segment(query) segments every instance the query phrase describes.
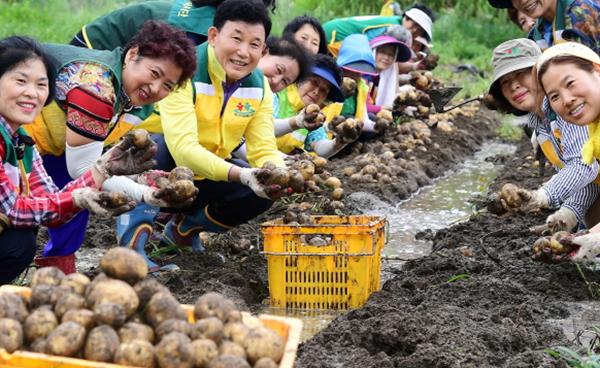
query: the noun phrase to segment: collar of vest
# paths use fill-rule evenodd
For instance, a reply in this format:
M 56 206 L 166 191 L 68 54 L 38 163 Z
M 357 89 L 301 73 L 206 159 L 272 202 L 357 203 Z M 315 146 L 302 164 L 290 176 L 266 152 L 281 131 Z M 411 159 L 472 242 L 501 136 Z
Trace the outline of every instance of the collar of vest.
M 301 109 L 305 107 L 305 105 L 302 100 L 298 90 L 297 84 L 294 83 L 286 88 L 287 96 L 287 101 L 295 112 L 299 112 Z
M 538 19 L 531 32 L 532 38 L 536 40 L 542 39 L 546 26 L 553 25 L 553 30 L 564 30 L 565 26 L 565 15 L 567 8 L 571 6 L 575 0 L 557 0 L 555 17 L 552 23 L 547 21 L 542 18 Z
M 16 150 L 13 144 L 13 135 L 16 134 L 27 136 L 27 134 L 23 128 L 19 127 L 15 133 L 11 134 L 10 128 L 4 119 L 0 115 L 0 136 L 4 142 L 6 150 L 5 156 L 2 162 L 11 164 L 12 166 L 17 167 L 18 163 L 18 159 Z M 26 173 L 32 172 L 31 171 L 33 159 L 33 146 L 26 145 L 23 160 L 24 168 Z

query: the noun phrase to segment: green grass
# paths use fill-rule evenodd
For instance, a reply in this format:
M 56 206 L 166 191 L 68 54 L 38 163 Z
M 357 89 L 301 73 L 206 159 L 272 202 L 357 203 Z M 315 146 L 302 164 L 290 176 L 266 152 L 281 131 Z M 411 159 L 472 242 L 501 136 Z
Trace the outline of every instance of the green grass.
M 81 26 L 99 16 L 134 1 L 114 0 L 15 0 L 10 1 L 0 0 L 0 38 L 16 34 L 33 36 L 44 42 L 67 43 L 80 30 Z
M 516 142 L 520 140 L 524 132 L 521 126 L 516 125 L 505 119 L 497 130 L 497 134 L 500 139 Z

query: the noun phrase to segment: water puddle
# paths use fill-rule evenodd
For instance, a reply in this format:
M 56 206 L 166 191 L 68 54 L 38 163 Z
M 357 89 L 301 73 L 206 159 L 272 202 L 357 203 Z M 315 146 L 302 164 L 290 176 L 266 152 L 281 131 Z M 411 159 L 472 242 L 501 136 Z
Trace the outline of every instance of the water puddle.
M 430 186 L 422 188 L 410 198 L 395 205 L 390 205 L 380 200 L 374 195 L 367 193 L 353 193 L 347 199 L 358 203 L 365 213 L 371 215 L 385 215 L 389 222 L 389 235 L 387 244 L 382 255 L 382 283 L 391 276 L 391 269 L 400 267 L 407 260 L 416 259 L 428 255 L 432 249 L 429 242 L 415 239 L 415 234 L 426 229 L 437 230 L 448 227 L 454 223 L 467 219 L 474 210 L 468 200 L 475 195 L 484 193 L 495 178 L 501 166 L 486 159 L 500 155 L 513 155 L 517 146 L 495 142 L 490 142 L 473 156 L 457 166 L 445 176 L 437 180 Z M 303 319 L 304 324 L 302 340 L 307 340 L 326 326 L 342 311 L 288 310 L 266 306 L 260 312 Z

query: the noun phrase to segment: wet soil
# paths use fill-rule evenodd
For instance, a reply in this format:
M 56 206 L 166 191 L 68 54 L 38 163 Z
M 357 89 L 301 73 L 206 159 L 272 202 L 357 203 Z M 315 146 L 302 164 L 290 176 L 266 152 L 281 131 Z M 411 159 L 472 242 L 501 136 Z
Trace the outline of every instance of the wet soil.
M 528 232 L 528 227 L 543 223 L 548 213 L 497 216 L 486 211 L 475 215 L 468 221 L 438 232 L 433 237 L 433 252 L 430 256 L 409 262 L 384 284 L 381 291 L 373 294 L 365 306 L 339 317 L 320 333 L 300 346 L 297 367 L 566 367 L 565 363 L 553 359 L 543 350 L 555 346 L 575 346 L 551 320 L 566 319 L 571 313 L 575 302 L 591 300 L 587 286 L 574 264 L 547 265 L 535 262 L 530 259 L 530 247 L 537 237 Z M 506 166 L 491 189 L 497 189 L 508 180 L 535 189 L 546 178 L 538 176 L 538 169 L 533 167 L 528 143 L 523 141 L 515 157 L 506 159 Z M 589 283 L 600 282 L 600 274 L 584 269 Z

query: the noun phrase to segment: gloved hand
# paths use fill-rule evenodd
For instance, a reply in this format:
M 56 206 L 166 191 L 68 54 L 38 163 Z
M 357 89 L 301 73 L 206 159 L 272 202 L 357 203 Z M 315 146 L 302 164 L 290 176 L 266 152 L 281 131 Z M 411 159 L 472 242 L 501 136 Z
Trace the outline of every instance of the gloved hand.
M 286 194 L 283 191 L 287 188 L 282 188 L 278 185 L 269 185 L 263 184 L 270 176 L 268 169 L 248 168 L 242 168 L 240 171 L 240 182 L 244 185 L 248 186 L 257 196 L 267 199 L 276 199 Z
M 374 130 L 377 133 L 381 133 L 388 129 L 390 125 L 391 125 L 393 121 L 393 117 L 391 111 L 385 109 L 381 109 L 376 115 L 376 119 L 375 123 Z
M 600 232 L 594 232 L 572 238 L 571 243 L 580 247 L 575 254 L 570 259 L 575 262 L 591 261 L 595 259 L 600 253 Z
M 551 236 L 548 236 L 540 238 L 535 242 L 532 248 L 533 253 L 532 255 L 532 259 L 547 263 L 556 263 L 573 260 L 572 259 L 579 246 L 574 244 L 573 241 L 576 235 L 564 231 L 560 231 Z
M 363 122 L 352 118 L 345 119 L 340 123 L 336 116 L 332 121 L 333 131 L 335 135 L 336 146 L 345 146 L 350 143 L 356 141 L 359 137 L 362 131 L 363 126 Z M 334 123 L 337 125 L 333 125 Z
M 131 175 L 140 173 L 151 169 L 156 165 L 156 161 L 152 158 L 157 150 L 156 145 L 145 130 L 141 129 L 136 129 L 129 132 L 120 142 L 105 153 L 96 161 L 95 167 L 101 174 L 107 178 L 114 175 Z
M 344 77 L 342 81 L 341 89 L 343 96 L 347 98 L 348 97 L 355 95 L 357 90 L 357 84 L 355 80 L 351 78 L 347 77 Z
M 554 233 L 560 231 L 571 231 L 577 225 L 578 221 L 576 216 L 574 212 L 570 209 L 566 207 L 560 207 L 558 210 L 549 216 L 546 221 L 546 224 L 553 234 Z
M 94 214 L 104 216 L 116 216 L 133 209 L 136 205 L 135 201 L 130 201 L 128 197 L 122 192 L 102 192 L 90 187 L 76 189 L 71 192 L 74 204 L 81 209 L 86 209 Z
M 185 207 L 190 205 L 194 200 L 198 192 L 193 182 L 193 173 L 188 167 L 177 167 L 170 172 L 166 172 L 161 170 L 151 170 L 136 176 L 135 181 L 145 186 L 142 193 L 142 201 L 153 206 L 162 207 Z
M 321 112 L 319 106 L 315 104 L 310 104 L 300 111 L 300 113 L 294 118 L 295 124 L 298 128 L 304 128 L 310 131 L 320 128 L 325 121 L 326 117 L 324 113 Z
M 537 190 L 532 191 L 524 189 L 510 183 L 503 186 L 500 193 L 500 201 L 502 206 L 506 211 L 513 212 L 517 211 L 528 212 L 539 210 L 544 208 L 548 208 L 549 204 L 549 200 L 545 190 L 541 188 Z

